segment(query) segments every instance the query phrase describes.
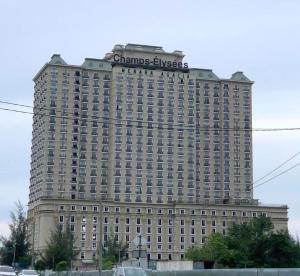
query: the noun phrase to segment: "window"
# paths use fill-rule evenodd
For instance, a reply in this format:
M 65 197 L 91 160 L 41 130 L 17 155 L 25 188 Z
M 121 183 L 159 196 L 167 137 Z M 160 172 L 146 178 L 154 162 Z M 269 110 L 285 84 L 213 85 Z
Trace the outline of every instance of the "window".
M 85 258 L 85 252 L 81 252 L 80 254 L 80 258 L 83 259 Z
M 59 217 L 59 222 L 62 223 L 64 222 L 64 217 L 65 216 L 61 215 Z

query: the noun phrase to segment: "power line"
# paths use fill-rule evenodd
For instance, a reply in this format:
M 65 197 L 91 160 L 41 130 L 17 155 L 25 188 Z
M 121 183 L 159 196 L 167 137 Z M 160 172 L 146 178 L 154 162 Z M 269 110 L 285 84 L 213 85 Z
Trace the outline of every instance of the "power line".
M 265 178 L 270 175 L 274 172 L 279 169 L 287 163 L 293 159 L 300 154 L 300 152 L 298 152 L 291 157 L 282 163 L 277 167 L 271 171 L 269 172 L 265 175 L 254 181 L 253 184 L 254 184 Z
M 13 109 L 4 108 L 0 107 L 0 110 L 14 112 L 26 114 L 31 114 L 31 115 L 35 113 L 32 112 L 23 111 L 19 110 Z
M 29 114 L 33 115 L 35 114 L 43 116 L 59 118 L 69 119 L 73 120 L 74 118 L 67 117 L 54 115 L 42 113 L 34 112 L 23 111 L 21 110 L 4 108 L 0 107 L 0 110 L 6 111 L 19 113 L 24 114 Z M 252 187 L 252 189 L 256 188 L 263 185 L 280 176 L 286 173 L 300 165 L 300 163 L 297 163 L 297 164 L 276 175 L 269 179 L 259 184 Z M 293 156 L 289 159 L 284 162 L 279 166 L 266 175 L 259 179 L 254 182 L 254 183 L 258 181 L 263 179 L 281 167 L 299 154 L 300 152 L 299 152 Z M 114 124 L 116 123 L 106 122 L 102 122 L 100 123 Z M 261 131 L 260 129 L 253 129 L 253 131 Z M 293 128 L 292 130 L 296 130 L 294 129 L 300 130 L 300 128 Z M 272 131 L 273 129 L 268 129 L 268 131 Z M 292 129 L 281 129 L 284 130 L 290 130 Z M 80 118 L 75 118 L 81 120 L 83 120 Z M 95 122 L 95 120 L 92 120 L 92 122 Z M 280 129 L 275 129 L 277 131 Z M 262 131 L 267 131 L 265 130 L 267 129 L 263 130 Z
M 116 121 L 116 123 L 108 122 L 109 121 L 104 122 L 98 121 L 96 122 L 102 123 L 106 123 L 116 125 L 121 125 L 125 126 L 125 124 L 120 123 L 118 123 L 123 121 L 127 124 L 129 122 L 146 124 L 150 123 L 158 125 L 157 126 L 156 128 L 163 130 L 163 129 L 168 130 L 174 130 L 174 127 L 178 127 L 178 130 L 181 131 L 186 130 L 190 130 L 195 128 L 194 126 L 188 127 L 183 127 L 182 125 L 178 124 L 172 124 L 171 128 L 168 123 L 157 122 L 151 121 L 136 120 L 128 119 L 123 119 L 108 117 L 89 115 L 86 116 L 89 117 L 94 118 L 91 122 L 95 122 L 97 120 L 93 120 L 96 119 L 111 120 Z M 223 131 L 221 130 L 236 131 L 251 131 L 250 127 L 246 129 L 238 128 L 227 128 L 203 127 L 197 126 L 198 129 L 208 130 L 218 130 Z M 32 106 L 21 104 L 14 103 L 5 101 L 0 101 L 0 103 L 2 103 L 10 105 L 24 107 L 34 109 L 34 107 Z M 72 120 L 75 118 L 71 118 L 66 116 L 48 115 L 50 116 L 58 118 L 68 118 Z M 60 110 L 54 110 L 59 113 L 65 113 L 74 116 L 74 114 L 73 113 Z M 36 109 L 50 111 L 52 110 L 50 108 L 40 107 L 36 107 Z M 30 114 L 47 115 L 45 114 L 41 114 L 35 111 L 32 113 L 27 113 Z M 148 126 L 146 125 L 142 125 L 141 128 L 148 128 Z M 163 126 L 162 125 L 168 126 L 167 128 L 159 127 L 159 126 Z M 81 119 L 77 117 L 80 116 L 78 115 L 77 114 L 76 119 Z M 5 110 L 9 111 L 9 108 Z
M 256 188 L 265 184 L 278 177 L 286 173 L 300 165 L 300 162 L 291 167 L 278 174 L 267 180 L 259 184 L 254 186 L 253 188 Z
M 2 101 L 0 99 L 0 103 L 11 105 L 23 107 L 29 108 L 33 108 L 33 106 L 21 104 L 13 103 L 14 102 Z
M 182 125 L 176 124 L 172 124 L 172 128 L 170 128 L 168 123 L 155 122 L 151 121 L 136 120 L 128 119 L 120 119 L 116 118 L 99 116 L 86 115 L 93 118 L 93 120 L 88 120 L 86 121 L 118 125 L 125 125 L 120 123 L 115 123 L 107 121 L 103 122 L 94 120 L 96 119 L 113 120 L 118 122 L 121 121 L 128 123 L 129 122 L 142 123 L 146 124 L 150 123 L 160 125 L 167 125 L 169 128 L 155 127 L 162 130 L 164 129 L 167 130 L 174 130 L 174 127 L 178 127 L 178 131 L 189 130 L 193 129 L 196 127 L 182 127 Z M 197 126 L 196 128 L 208 131 L 210 130 L 229 131 L 260 131 L 264 132 L 271 131 L 291 131 L 300 130 L 300 127 L 286 128 L 241 128 L 239 127 L 235 128 L 231 128 L 209 127 Z M 59 110 L 56 110 L 56 112 L 69 114 L 75 117 L 70 118 L 66 116 L 61 116 L 42 113 L 36 112 L 37 111 L 32 112 L 20 111 L 20 110 L 4 108 L 0 108 L 1 110 L 17 112 L 27 114 L 35 114 L 44 116 L 48 116 L 58 118 L 72 119 L 86 120 L 81 118 L 80 118 L 72 113 Z M 35 108 L 32 106 L 4 101 L 0 101 L 0 103 L 17 106 L 29 108 Z M 36 107 L 37 109 L 50 111 L 51 109 L 43 107 Z M 146 126 L 138 126 L 143 127 L 149 128 Z
M 123 122 L 127 123 L 129 122 L 146 124 L 151 123 L 155 124 L 159 126 L 163 126 L 164 124 L 168 128 L 164 128 L 160 127 L 160 129 L 169 129 L 169 124 L 156 121 L 147 121 L 139 120 L 127 119 L 123 119 L 108 117 L 89 115 L 86 116 L 96 119 L 113 120 L 119 122 Z M 249 128 L 242 128 L 238 127 L 234 128 L 204 127 L 197 126 L 198 129 L 211 130 L 218 130 L 223 131 L 221 130 L 236 131 L 251 131 L 251 129 Z M 11 102 L 3 101 L 0 100 L 0 103 L 17 106 L 29 108 L 34 109 L 34 107 L 29 105 L 20 104 Z M 172 124 L 172 128 L 174 127 L 178 127 L 178 130 L 192 130 L 190 129 L 195 127 L 183 127 L 182 124 Z M 65 113 L 74 116 L 74 114 L 70 112 L 63 111 L 58 109 L 55 109 L 56 112 L 61 113 Z M 36 107 L 36 109 L 50 111 L 51 109 L 52 108 L 40 107 Z M 119 123 L 115 123 L 119 125 L 121 124 Z M 141 127 L 145 127 L 147 126 L 143 126 Z

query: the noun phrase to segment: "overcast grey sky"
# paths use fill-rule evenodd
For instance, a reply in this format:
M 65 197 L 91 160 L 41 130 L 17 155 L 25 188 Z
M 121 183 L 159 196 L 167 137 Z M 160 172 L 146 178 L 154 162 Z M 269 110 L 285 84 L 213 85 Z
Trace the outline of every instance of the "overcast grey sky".
M 190 67 L 211 68 L 219 77 L 226 78 L 236 71 L 243 71 L 247 77 L 255 82 L 253 89 L 253 127 L 300 127 L 300 89 L 299 85 L 300 61 L 300 0 L 248 0 L 172 1 L 164 0 L 138 1 L 128 0 L 124 1 L 68 0 L 34 1 L 0 0 L 0 58 L 2 65 L 0 69 L 0 100 L 32 105 L 33 99 L 33 77 L 37 72 L 50 58 L 53 53 L 60 53 L 69 64 L 81 64 L 85 57 L 101 58 L 116 44 L 136 43 L 163 46 L 167 51 L 182 50 Z M 30 115 L 24 115 L 0 110 L 0 235 L 8 232 L 9 211 L 17 199 L 27 204 L 29 182 L 31 135 L 32 119 Z M 253 133 L 254 151 L 254 180 L 262 176 L 296 153 L 300 151 L 300 131 Z M 289 206 L 289 226 L 292 233 L 300 232 L 300 199 L 299 167 L 256 189 L 254 193 L 255 197 L 266 203 L 283 203 Z M 281 171 L 300 162 L 300 154 L 284 167 Z M 8 107 L 1 103 L 0 107 Z

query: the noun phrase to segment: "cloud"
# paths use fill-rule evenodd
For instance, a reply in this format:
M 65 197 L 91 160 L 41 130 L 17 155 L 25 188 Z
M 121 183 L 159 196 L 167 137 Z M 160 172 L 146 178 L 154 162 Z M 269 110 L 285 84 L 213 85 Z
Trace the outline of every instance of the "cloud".
M 9 235 L 9 227 L 7 222 L 5 221 L 0 221 L 0 236 L 8 237 Z
M 292 236 L 297 239 L 298 238 L 300 238 L 300 219 L 289 219 L 289 221 L 288 225 L 289 231 Z

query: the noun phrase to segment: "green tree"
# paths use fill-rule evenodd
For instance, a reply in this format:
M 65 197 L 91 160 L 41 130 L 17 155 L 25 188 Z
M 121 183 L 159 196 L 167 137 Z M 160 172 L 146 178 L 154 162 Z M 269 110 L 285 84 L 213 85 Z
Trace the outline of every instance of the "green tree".
M 60 262 L 56 264 L 55 270 L 58 271 L 66 271 L 68 267 L 66 261 L 60 261 Z
M 234 224 L 230 227 L 227 235 L 223 236 L 219 234 L 214 234 L 208 237 L 207 242 L 201 247 L 187 249 L 186 258 L 193 260 L 211 260 L 216 262 L 219 267 L 229 267 L 233 268 L 246 267 L 299 267 L 300 263 L 300 245 L 289 235 L 287 231 L 274 232 L 274 228 L 271 219 L 266 217 L 260 216 L 262 217 L 254 218 L 248 222 L 240 224 Z
M 52 231 L 48 242 L 45 250 L 42 255 L 42 258 L 45 263 L 47 268 L 55 269 L 56 265 L 57 264 L 65 260 L 67 267 L 71 267 L 71 261 L 77 256 L 78 252 L 74 247 L 75 240 L 73 235 L 68 228 L 64 231 L 61 229 L 60 225 L 57 225 L 54 231 Z
M 37 271 L 42 271 L 46 269 L 46 264 L 43 262 L 45 261 L 39 260 L 34 264 L 34 269 Z
M 190 247 L 186 250 L 185 255 L 185 259 L 194 261 L 201 260 L 202 260 L 202 256 L 201 247 L 199 246 L 193 246 L 191 247 Z
M 275 267 L 273 268 L 282 267 L 300 267 L 300 247 L 299 242 L 294 240 L 287 231 L 282 231 L 271 234 L 267 242 L 266 260 L 266 264 L 270 267 Z
M 117 264 L 120 261 L 124 260 L 126 256 L 126 254 L 128 250 L 128 244 L 124 244 L 122 241 L 118 241 L 115 237 L 111 235 L 105 243 L 103 248 L 102 246 L 102 268 L 105 269 L 111 269 L 113 266 L 113 264 Z
M 0 249 L 0 254 L 3 264 L 10 265 L 14 263 L 19 263 L 22 267 L 26 267 L 31 263 L 31 258 L 29 252 L 29 244 L 27 240 L 27 222 L 26 215 L 23 204 L 19 201 L 15 203 L 15 210 L 10 212 L 11 222 L 9 225 L 10 234 L 8 238 L 6 238 L 3 236 L 0 237 L 0 243 L 2 243 L 2 247 Z
M 228 265 L 232 267 L 263 267 L 266 261 L 265 256 L 267 241 L 271 234 L 273 230 L 273 225 L 271 219 L 263 216 L 256 218 L 254 218 L 248 222 L 241 224 L 233 224 L 229 230 L 228 234 L 225 239 L 228 246 L 234 253 L 234 258 L 231 259 Z
M 217 267 L 221 267 L 228 266 L 234 257 L 234 251 L 229 249 L 225 239 L 224 240 L 224 236 L 219 233 L 217 233 L 208 237 L 206 242 L 205 243 L 202 247 L 198 246 L 189 248 L 186 252 L 185 254 L 185 258 L 189 260 L 200 260 L 213 261 Z
M 201 255 L 203 260 L 213 260 L 217 261 L 229 254 L 229 249 L 228 251 L 227 245 L 223 237 L 219 232 L 208 237 L 206 242 L 201 249 Z

